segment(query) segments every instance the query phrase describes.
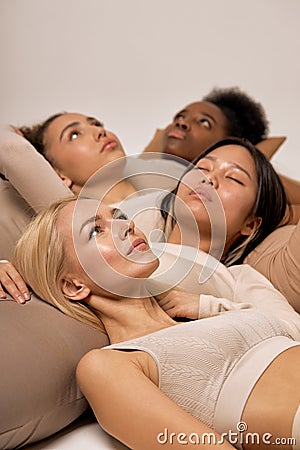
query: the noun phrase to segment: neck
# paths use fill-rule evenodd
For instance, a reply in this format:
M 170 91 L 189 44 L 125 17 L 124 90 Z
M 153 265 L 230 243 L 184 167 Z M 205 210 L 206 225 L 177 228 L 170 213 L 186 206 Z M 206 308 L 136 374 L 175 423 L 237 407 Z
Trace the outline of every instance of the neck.
M 184 236 L 184 240 L 183 242 L 181 230 L 176 223 L 168 239 L 168 243 L 183 245 L 191 246 L 203 251 L 209 254 L 211 243 L 211 239 L 210 235 L 208 236 L 202 234 L 196 237 L 194 232 L 185 232 Z
M 93 296 L 95 300 L 92 306 L 97 310 L 97 314 L 103 323 L 109 338 L 111 344 L 112 344 L 140 337 L 177 324 L 171 319 L 161 308 L 154 298 L 134 298 L 108 299 L 103 297 Z
M 137 192 L 136 190 L 130 182 L 126 180 L 122 180 L 112 187 L 103 198 L 104 203 L 112 204 L 120 202 L 124 200 L 129 196 L 136 193 Z

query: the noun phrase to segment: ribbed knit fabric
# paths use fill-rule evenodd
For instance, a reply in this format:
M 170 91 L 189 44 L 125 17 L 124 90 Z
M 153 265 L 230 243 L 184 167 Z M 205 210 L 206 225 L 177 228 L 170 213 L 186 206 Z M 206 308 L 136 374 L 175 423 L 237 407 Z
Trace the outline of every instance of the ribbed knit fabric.
M 223 313 L 217 316 L 186 323 L 182 323 L 134 340 L 109 346 L 109 348 L 142 350 L 150 354 L 156 362 L 159 373 L 159 388 L 171 399 L 191 414 L 209 426 L 213 426 L 216 404 L 224 383 L 236 365 L 247 352 L 258 344 L 268 339 L 278 336 L 289 336 L 282 323 L 270 315 L 252 310 L 242 310 Z M 238 385 L 236 394 L 238 396 Z

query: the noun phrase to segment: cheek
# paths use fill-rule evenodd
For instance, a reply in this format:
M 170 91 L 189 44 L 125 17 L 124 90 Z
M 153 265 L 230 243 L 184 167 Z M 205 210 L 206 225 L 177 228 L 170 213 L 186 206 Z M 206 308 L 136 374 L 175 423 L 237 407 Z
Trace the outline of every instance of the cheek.
M 255 198 L 253 194 L 249 192 L 231 191 L 221 193 L 220 197 L 225 213 L 227 224 L 231 222 L 238 222 L 243 223 L 251 214 L 254 206 Z
M 119 254 L 117 250 L 108 245 L 105 245 L 101 244 L 103 245 L 98 245 L 98 253 L 106 262 L 109 266 L 114 267 L 121 261 L 119 260 L 124 258 Z

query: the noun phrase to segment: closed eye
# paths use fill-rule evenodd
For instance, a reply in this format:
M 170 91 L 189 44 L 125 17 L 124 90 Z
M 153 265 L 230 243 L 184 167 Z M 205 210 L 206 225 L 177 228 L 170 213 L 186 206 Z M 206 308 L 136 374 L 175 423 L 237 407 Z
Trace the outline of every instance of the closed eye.
M 226 177 L 237 183 L 243 186 L 244 186 L 244 183 L 241 181 L 233 177 L 229 176 Z

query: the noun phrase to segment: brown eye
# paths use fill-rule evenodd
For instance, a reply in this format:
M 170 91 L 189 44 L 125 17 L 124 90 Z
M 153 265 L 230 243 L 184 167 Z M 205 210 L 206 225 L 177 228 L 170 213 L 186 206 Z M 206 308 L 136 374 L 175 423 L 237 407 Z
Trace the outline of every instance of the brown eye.
M 69 136 L 69 140 L 72 141 L 77 139 L 80 133 L 77 131 L 72 131 Z

